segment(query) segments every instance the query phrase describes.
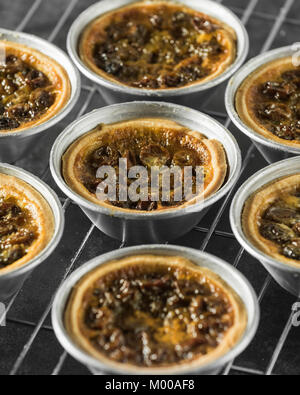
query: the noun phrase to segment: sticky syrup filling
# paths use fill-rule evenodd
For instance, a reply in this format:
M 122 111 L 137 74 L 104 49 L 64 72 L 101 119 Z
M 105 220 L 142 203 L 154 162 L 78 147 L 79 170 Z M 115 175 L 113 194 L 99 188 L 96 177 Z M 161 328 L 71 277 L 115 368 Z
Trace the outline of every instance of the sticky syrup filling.
M 48 77 L 41 71 L 25 62 L 19 57 L 8 53 L 4 63 L 0 63 L 0 130 L 8 131 L 12 131 L 27 123 L 37 120 L 51 108 L 55 101 L 55 89 Z
M 287 258 L 288 258 L 300 261 L 300 187 L 297 187 L 294 192 L 283 194 L 271 204 L 263 214 L 259 224 L 259 229 L 261 236 L 275 244 L 278 248 L 279 253 Z
M 276 78 L 258 85 L 255 89 L 255 93 L 253 101 L 255 114 L 260 123 L 269 131 L 278 137 L 284 140 L 295 140 L 300 141 L 300 69 L 299 68 L 286 71 Z
M 101 18 L 96 21 L 87 41 L 83 40 L 81 46 L 92 45 L 90 59 L 98 69 L 122 83 L 135 88 L 157 89 L 180 88 L 196 82 L 200 82 L 216 72 L 219 66 L 231 56 L 229 45 L 236 46 L 234 34 L 216 21 L 205 15 L 190 9 L 174 5 L 162 4 L 164 5 L 138 6 L 116 11 L 108 22 L 101 23 Z
M 204 169 L 204 186 L 208 184 L 212 177 L 213 170 L 210 161 L 210 154 L 203 143 L 198 139 L 182 131 L 167 129 L 141 127 L 137 128 L 120 129 L 116 131 L 105 133 L 99 141 L 99 147 L 84 158 L 80 157 L 77 161 L 76 166 L 76 173 L 80 181 L 89 192 L 96 194 L 97 186 L 105 180 L 96 177 L 97 171 L 101 166 L 111 166 L 115 168 L 117 175 L 119 170 L 119 159 L 125 159 L 127 164 L 128 172 L 132 166 L 142 166 L 148 168 L 148 186 L 149 196 L 148 200 L 135 202 L 128 199 L 127 201 L 107 201 L 110 205 L 126 209 L 145 211 L 153 211 L 182 205 L 186 202 L 184 191 L 182 191 L 183 201 L 176 201 L 175 196 L 175 183 L 172 177 L 170 185 L 171 189 L 170 198 L 167 202 L 162 200 L 162 184 L 160 187 L 160 200 L 154 202 L 150 194 L 151 190 L 151 169 L 155 166 L 159 167 L 166 166 L 169 168 L 176 166 L 180 167 L 182 171 L 182 186 L 184 186 L 185 177 L 184 174 L 184 167 L 192 166 L 192 177 L 193 193 L 196 193 L 196 167 L 201 165 Z M 137 179 L 128 179 L 128 186 Z M 119 194 L 120 187 L 117 182 L 117 188 Z
M 12 264 L 25 256 L 28 252 L 28 250 L 31 246 L 38 238 L 38 228 L 29 210 L 25 208 L 21 208 L 17 200 L 13 197 L 0 197 L 0 270 Z
M 234 315 L 232 306 L 225 292 L 204 275 L 183 268 L 173 267 L 166 265 L 152 265 L 148 262 L 142 265 L 123 268 L 109 273 L 100 278 L 88 289 L 83 298 L 83 322 L 81 322 L 81 329 L 85 337 L 96 350 L 115 362 L 131 364 L 141 367 L 160 367 L 190 361 L 210 353 L 219 346 L 228 330 L 234 325 Z

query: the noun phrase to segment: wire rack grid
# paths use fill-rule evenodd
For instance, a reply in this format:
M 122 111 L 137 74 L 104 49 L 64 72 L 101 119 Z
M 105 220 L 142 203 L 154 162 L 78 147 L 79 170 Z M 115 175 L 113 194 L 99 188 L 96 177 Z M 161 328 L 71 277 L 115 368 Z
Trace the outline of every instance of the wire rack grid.
M 46 375 L 74 375 L 89 374 L 88 370 L 65 353 L 56 340 L 49 317 L 55 292 L 70 273 L 91 258 L 124 246 L 103 234 L 89 222 L 78 206 L 61 194 L 51 177 L 47 160 L 52 145 L 56 137 L 71 121 L 87 112 L 105 105 L 97 86 L 84 79 L 81 97 L 74 111 L 61 123 L 47 132 L 47 143 L 33 147 L 31 154 L 15 164 L 36 174 L 56 190 L 62 201 L 66 217 L 66 229 L 62 242 L 52 257 L 32 274 L 18 294 L 14 296 L 7 306 L 6 327 L 1 327 L 2 318 L 0 315 L 0 375 L 8 374 L 13 375 L 37 374 Z M 197 227 L 190 233 L 172 244 L 184 245 L 212 253 L 223 258 L 231 263 L 246 275 L 258 293 L 262 311 L 261 323 L 256 338 L 246 352 L 224 369 L 223 375 L 298 375 L 300 371 L 300 353 L 299 330 L 292 325 L 292 307 L 296 300 L 277 285 L 259 263 L 244 251 L 239 245 L 231 231 L 228 219 L 228 210 L 236 188 L 254 173 L 267 165 L 252 143 L 231 124 L 224 107 L 224 95 L 225 85 L 215 89 L 203 103 L 199 103 L 199 110 L 213 116 L 227 126 L 237 138 L 243 153 L 243 166 L 239 183 L 223 201 L 215 205 Z M 250 35 L 251 45 L 250 57 L 274 48 L 294 43 L 300 35 L 300 3 L 294 0 L 215 0 L 232 9 L 244 22 Z M 1 26 L 12 30 L 29 32 L 43 37 L 64 49 L 68 30 L 75 17 L 95 1 L 91 0 L 13 0 L 0 0 Z

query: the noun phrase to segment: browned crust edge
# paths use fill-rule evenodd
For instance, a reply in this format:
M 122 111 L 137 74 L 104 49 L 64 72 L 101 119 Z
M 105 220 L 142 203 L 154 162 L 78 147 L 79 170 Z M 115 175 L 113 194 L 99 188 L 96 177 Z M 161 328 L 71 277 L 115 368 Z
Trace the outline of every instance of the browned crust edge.
M 0 276 L 18 268 L 24 265 L 33 259 L 41 253 L 49 243 L 53 236 L 55 227 L 55 222 L 53 213 L 49 205 L 39 192 L 27 183 L 16 177 L 0 173 L 1 196 L 11 196 L 17 199 L 21 208 L 25 208 L 29 210 L 35 220 L 36 220 L 39 232 L 39 238 L 30 246 L 28 253 L 22 258 L 7 267 L 0 270 Z
M 220 26 L 223 30 L 223 40 L 227 48 L 228 53 L 220 63 L 219 67 L 216 68 L 215 72 L 205 78 L 177 88 L 165 88 L 153 89 L 157 91 L 164 90 L 176 90 L 208 82 L 216 78 L 227 70 L 235 61 L 237 54 L 237 50 L 236 46 L 237 40 L 237 35 L 233 28 L 221 21 L 208 15 L 185 6 L 181 4 L 172 3 L 165 1 L 156 2 L 140 1 L 140 2 L 114 10 L 100 16 L 90 23 L 85 29 L 82 34 L 79 45 L 79 55 L 83 62 L 94 72 L 103 78 L 120 86 L 126 87 L 130 87 L 130 85 L 123 83 L 97 67 L 94 62 L 91 50 L 92 46 L 90 42 L 93 35 L 94 28 L 98 25 L 109 25 L 113 15 L 117 13 L 122 13 L 123 11 L 127 11 L 132 8 L 140 7 L 145 8 L 152 8 L 163 5 L 166 5 L 170 7 L 176 7 L 180 6 L 184 9 L 190 12 L 193 11 L 195 15 L 205 18 Z M 141 90 L 143 88 L 135 88 Z M 143 89 L 147 91 L 151 89 Z
M 300 262 L 285 257 L 278 252 L 278 246 L 274 243 L 261 236 L 259 229 L 259 223 L 265 210 L 277 199 L 280 194 L 287 193 L 291 191 L 295 185 L 300 185 L 300 174 L 290 176 L 281 178 L 270 183 L 264 186 L 257 191 L 246 201 L 242 215 L 242 221 L 243 231 L 248 240 L 257 248 L 261 251 L 280 262 L 295 267 L 300 268 Z
M 176 130 L 184 130 L 200 140 L 207 148 L 211 156 L 211 165 L 213 169 L 213 178 L 204 191 L 200 196 L 178 207 L 156 211 L 161 212 L 172 211 L 196 204 L 203 199 L 206 199 L 218 191 L 224 183 L 228 170 L 226 154 L 222 144 L 216 140 L 209 140 L 199 133 L 188 129 L 173 121 L 162 119 L 148 118 L 150 119 L 140 119 L 102 126 L 101 130 L 97 129 L 84 135 L 73 143 L 66 151 L 62 158 L 62 173 L 65 181 L 72 190 L 80 195 L 87 200 L 93 203 L 107 208 L 113 213 L 117 211 L 131 213 L 145 213 L 145 211 L 133 210 L 125 209 L 112 206 L 104 202 L 99 201 L 95 195 L 89 192 L 81 183 L 77 178 L 74 171 L 75 164 L 78 153 L 86 147 L 91 151 L 96 147 L 99 135 L 106 132 L 108 129 L 124 127 L 136 123 L 139 125 L 142 123 L 159 127 L 169 127 Z
M 44 123 L 60 112 L 65 106 L 71 96 L 71 84 L 66 70 L 58 63 L 53 59 L 38 51 L 25 45 L 7 41 L 0 40 L 0 45 L 13 54 L 19 57 L 24 61 L 44 73 L 50 80 L 55 88 L 56 99 L 54 103 L 46 113 L 36 120 L 22 124 L 20 127 L 9 131 L 5 130 L 0 130 L 0 134 L 10 134 L 24 131 L 42 124 Z
M 82 349 L 90 355 L 106 365 L 111 366 L 121 371 L 126 365 L 126 370 L 135 373 L 144 374 L 149 374 L 161 371 L 171 371 L 178 366 L 178 370 L 189 368 L 191 369 L 209 364 L 229 352 L 239 341 L 246 330 L 248 319 L 247 312 L 244 304 L 235 291 L 218 275 L 207 268 L 196 265 L 187 259 L 180 257 L 161 256 L 151 255 L 141 255 L 128 257 L 117 261 L 112 261 L 102 265 L 82 278 L 73 289 L 66 307 L 65 316 L 65 326 L 73 341 Z M 133 365 L 118 363 L 112 361 L 95 350 L 90 343 L 82 334 L 80 324 L 83 312 L 82 306 L 82 302 L 84 294 L 94 283 L 98 279 L 108 273 L 126 267 L 131 267 L 135 265 L 143 265 L 148 263 L 154 265 L 160 264 L 187 269 L 193 272 L 200 273 L 205 276 L 223 290 L 232 305 L 235 319 L 234 325 L 226 334 L 222 342 L 217 349 L 205 356 L 198 358 L 191 362 L 176 364 L 158 368 L 143 368 Z

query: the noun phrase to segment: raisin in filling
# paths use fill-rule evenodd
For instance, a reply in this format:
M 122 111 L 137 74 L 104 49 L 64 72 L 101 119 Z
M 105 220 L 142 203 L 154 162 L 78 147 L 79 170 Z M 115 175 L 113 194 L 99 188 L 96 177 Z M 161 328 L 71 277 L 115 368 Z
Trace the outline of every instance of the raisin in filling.
M 260 122 L 271 132 L 276 136 L 285 140 L 296 140 L 300 141 L 300 69 L 292 69 L 281 74 L 276 80 L 268 81 L 258 87 L 256 97 L 255 96 L 256 104 L 255 111 Z
M 26 209 L 20 208 L 16 199 L 12 197 L 6 198 L 0 197 L 0 269 L 7 267 L 25 256 L 28 252 L 28 250 L 38 236 L 38 231 L 30 212 Z
M 196 169 L 200 166 L 204 168 L 204 184 L 209 181 L 211 175 L 210 162 L 210 155 L 205 146 L 197 139 L 182 131 L 166 130 L 154 130 L 142 127 L 139 129 L 133 129 L 119 130 L 105 134 L 102 138 L 102 145 L 87 156 L 82 163 L 77 163 L 77 173 L 81 182 L 89 192 L 97 195 L 97 188 L 105 179 L 97 178 L 97 170 L 103 166 L 112 166 L 119 176 L 119 159 L 125 159 L 127 166 L 127 188 L 139 179 L 129 178 L 129 171 L 134 166 L 142 166 L 148 170 L 148 183 L 147 187 L 149 198 L 134 202 L 129 199 L 125 200 L 107 201 L 107 203 L 120 208 L 142 211 L 152 211 L 180 206 L 188 201 L 187 196 L 184 189 L 185 181 L 191 181 L 193 194 L 197 193 L 197 174 Z M 176 191 L 178 186 L 171 174 L 170 180 L 170 199 L 163 199 L 164 184 L 160 180 L 159 197 L 158 201 L 153 201 L 151 194 L 151 169 L 156 166 L 160 168 L 164 166 L 170 169 L 175 166 L 181 168 L 182 188 L 181 194 L 183 199 L 178 202 Z M 184 172 L 184 167 L 192 167 L 191 177 L 187 176 Z M 117 198 L 120 197 L 121 189 L 119 182 L 119 178 L 117 177 Z
M 260 235 L 278 245 L 279 253 L 287 258 L 298 260 L 300 261 L 300 190 L 294 195 L 285 195 L 278 199 L 267 209 L 263 215 L 260 227 Z
M 32 66 L 25 62 L 15 55 L 7 55 L 4 63 L 0 63 L 0 130 L 5 130 L 10 131 L 16 129 L 25 124 L 39 119 L 55 102 L 55 97 L 54 88 L 46 75 Z
M 182 87 L 195 82 L 203 80 L 214 72 L 214 65 L 219 63 L 228 52 L 220 32 L 224 29 L 207 18 L 198 15 L 191 10 L 190 14 L 179 7 L 160 6 L 148 8 L 147 13 L 139 7 L 116 14 L 102 36 L 95 44 L 93 50 L 93 61 L 97 67 L 121 82 L 136 88 L 161 89 Z
M 232 306 L 224 292 L 202 275 L 185 270 L 161 265 L 153 267 L 146 263 L 141 266 L 129 267 L 113 272 L 98 280 L 85 296 L 84 326 L 86 335 L 89 339 L 93 347 L 110 359 L 120 363 L 127 363 L 144 367 L 164 366 L 192 360 L 205 355 L 214 350 L 219 346 L 228 330 L 233 326 L 234 318 Z

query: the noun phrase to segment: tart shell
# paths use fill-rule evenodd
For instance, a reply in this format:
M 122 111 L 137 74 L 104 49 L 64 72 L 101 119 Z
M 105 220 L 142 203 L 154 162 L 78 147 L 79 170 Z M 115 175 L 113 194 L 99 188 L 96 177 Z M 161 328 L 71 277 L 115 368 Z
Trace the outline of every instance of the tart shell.
M 288 57 L 275 60 L 261 67 L 254 72 L 242 83 L 237 92 L 235 101 L 236 109 L 240 118 L 245 124 L 256 132 L 269 140 L 274 141 L 283 145 L 300 148 L 300 142 L 293 140 L 291 141 L 285 140 L 276 136 L 263 125 L 259 121 L 253 109 L 255 105 L 255 91 L 257 86 L 267 81 L 275 79 L 283 73 L 294 68 L 292 57 Z
M 28 184 L 20 179 L 15 177 L 0 173 L 0 197 L 14 197 L 17 201 L 20 208 L 25 208 L 30 211 L 32 217 L 36 220 L 36 224 L 38 228 L 38 237 L 29 248 L 26 255 L 12 264 L 0 270 L 0 276 L 18 268 L 24 265 L 33 259 L 41 253 L 49 243 L 54 233 L 55 225 L 53 213 L 50 207 L 40 193 Z
M 188 368 L 192 369 L 206 365 L 223 356 L 237 344 L 245 331 L 248 319 L 246 309 L 242 301 L 233 289 L 216 274 L 207 268 L 201 267 L 182 257 L 174 257 L 147 255 L 142 255 L 138 256 L 133 256 L 117 261 L 112 261 L 105 264 L 83 277 L 79 283 L 74 288 L 67 305 L 65 313 L 65 327 L 75 343 L 89 354 L 107 366 L 111 366 L 120 371 L 126 366 L 126 371 L 135 374 L 159 374 L 160 369 L 166 371 L 176 368 L 184 370 Z M 87 339 L 83 335 L 83 327 L 80 323 L 83 317 L 82 301 L 87 290 L 100 278 L 111 272 L 128 267 L 138 266 L 143 264 L 160 265 L 165 265 L 169 267 L 177 267 L 180 269 L 186 269 L 195 273 L 200 273 L 222 290 L 228 298 L 233 310 L 234 318 L 234 324 L 225 335 L 221 343 L 217 348 L 207 355 L 196 358 L 191 362 L 176 364 L 154 368 L 149 368 L 139 367 L 134 365 L 118 363 L 111 360 L 95 350 Z
M 13 131 L 0 130 L 0 134 L 8 135 L 12 133 L 21 132 L 41 124 L 52 118 L 63 109 L 70 98 L 71 94 L 71 84 L 67 73 L 63 67 L 53 59 L 44 54 L 39 51 L 25 45 L 7 41 L 0 40 L 0 49 L 6 50 L 9 54 L 17 56 L 23 61 L 27 63 L 31 66 L 44 73 L 49 79 L 54 87 L 55 101 L 51 107 L 41 116 L 33 121 L 24 123 L 18 128 L 11 130 Z
M 119 208 L 98 200 L 96 196 L 87 190 L 77 178 L 74 170 L 76 163 L 82 152 L 86 154 L 96 149 L 98 143 L 99 135 L 121 127 L 125 127 L 129 125 L 138 127 L 142 125 L 153 127 L 168 127 L 174 130 L 185 130 L 185 132 L 200 140 L 205 146 L 210 154 L 211 158 L 210 166 L 213 170 L 213 175 L 211 180 L 205 189 L 202 196 L 205 199 L 218 191 L 222 186 L 227 174 L 227 163 L 226 154 L 222 145 L 218 140 L 209 140 L 204 136 L 197 132 L 189 130 L 175 122 L 169 120 L 152 118 L 154 119 L 141 119 L 108 125 L 102 125 L 101 131 L 97 130 L 89 133 L 80 138 L 71 145 L 64 155 L 62 161 L 62 170 L 65 181 L 74 191 L 86 199 L 95 204 L 108 208 L 113 212 L 118 211 L 128 212 L 145 213 L 145 211 L 133 210 Z M 198 202 L 199 198 L 196 198 L 180 206 L 163 211 L 177 210 L 194 204 Z M 157 210 L 157 212 L 163 210 Z
M 269 184 L 261 188 L 250 197 L 246 202 L 242 216 L 242 222 L 244 234 L 255 247 L 278 261 L 300 269 L 300 262 L 296 261 L 297 260 L 287 258 L 278 252 L 278 245 L 269 240 L 265 239 L 260 233 L 259 228 L 259 224 L 263 214 L 268 207 L 277 199 L 279 195 L 291 192 L 294 189 L 295 185 L 300 185 L 300 174 L 296 174 L 288 177 L 284 177 Z

